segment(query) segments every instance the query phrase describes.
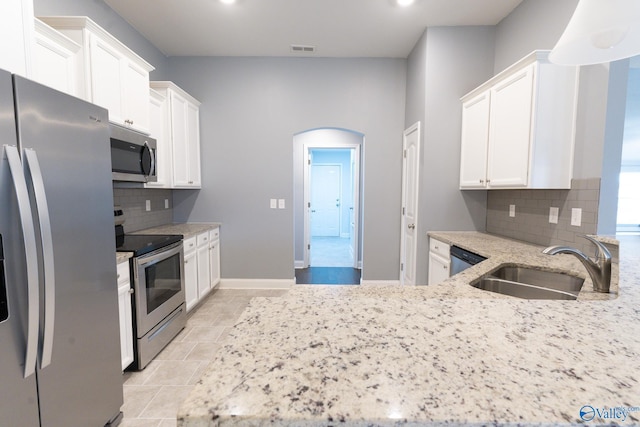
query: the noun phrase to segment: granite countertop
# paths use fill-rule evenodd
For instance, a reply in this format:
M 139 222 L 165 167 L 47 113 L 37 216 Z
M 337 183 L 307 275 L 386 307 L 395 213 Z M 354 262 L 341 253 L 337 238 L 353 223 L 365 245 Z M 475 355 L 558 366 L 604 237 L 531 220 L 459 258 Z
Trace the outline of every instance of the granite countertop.
M 569 425 L 583 423 L 579 411 L 588 412 L 588 405 L 598 412 L 592 422 L 640 425 L 640 340 L 633 338 L 640 327 L 640 254 L 622 252 L 620 269 L 615 268 L 614 295 L 595 296 L 588 278 L 578 301 L 523 300 L 474 289 L 468 284 L 505 262 L 587 275 L 579 262 L 569 255 L 541 255 L 541 247 L 479 233 L 431 233 L 434 237 L 490 257 L 485 261 L 435 286 L 401 287 L 396 285 L 332 286 L 298 285 L 281 298 L 254 298 L 231 331 L 226 345 L 218 352 L 204 376 L 178 411 L 178 426 L 348 426 L 507 425 Z M 608 410 L 633 407 L 636 411 Z
M 127 261 L 134 256 L 132 252 L 116 252 L 116 263 L 119 264 Z
M 178 234 L 183 235 L 184 240 L 201 233 L 220 227 L 222 223 L 214 222 L 210 222 L 208 223 L 177 223 L 169 224 L 136 231 L 132 234 Z

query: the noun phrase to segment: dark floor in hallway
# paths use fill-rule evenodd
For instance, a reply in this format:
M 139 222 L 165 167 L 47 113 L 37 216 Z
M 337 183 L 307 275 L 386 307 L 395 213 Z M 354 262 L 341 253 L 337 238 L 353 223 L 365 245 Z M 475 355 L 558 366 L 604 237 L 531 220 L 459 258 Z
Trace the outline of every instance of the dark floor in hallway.
M 295 270 L 296 284 L 310 284 L 341 285 L 355 285 L 360 284 L 361 270 L 349 267 L 308 267 L 310 268 L 298 269 Z

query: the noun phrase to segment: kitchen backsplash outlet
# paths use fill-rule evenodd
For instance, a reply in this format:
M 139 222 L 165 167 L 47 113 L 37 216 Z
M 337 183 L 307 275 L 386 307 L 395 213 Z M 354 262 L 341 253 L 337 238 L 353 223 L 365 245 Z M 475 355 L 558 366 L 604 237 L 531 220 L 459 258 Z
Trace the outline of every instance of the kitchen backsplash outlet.
M 158 189 L 130 188 L 113 188 L 114 204 L 122 207 L 124 213 L 125 221 L 124 228 L 125 232 L 131 232 L 143 229 L 172 223 L 173 219 L 173 210 L 171 206 L 165 209 L 165 200 L 172 201 L 172 190 Z M 146 210 L 147 201 L 149 201 L 150 211 Z
M 594 255 L 594 246 L 578 235 L 591 234 L 596 234 L 600 188 L 600 178 L 573 179 L 571 190 L 502 190 L 488 191 L 487 202 L 487 217 L 486 232 L 544 246 L 555 245 L 568 245 L 579 249 L 590 255 Z M 581 209 L 581 226 L 571 226 L 572 209 Z M 549 223 L 550 207 L 559 207 L 557 223 Z M 518 212 L 515 217 L 509 217 L 509 211 L 510 205 L 517 205 Z

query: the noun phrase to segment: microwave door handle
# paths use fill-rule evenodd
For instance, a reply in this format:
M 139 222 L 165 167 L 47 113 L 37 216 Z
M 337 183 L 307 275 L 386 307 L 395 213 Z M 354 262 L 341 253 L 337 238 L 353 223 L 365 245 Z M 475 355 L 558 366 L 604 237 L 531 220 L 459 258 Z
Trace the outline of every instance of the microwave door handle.
M 22 231 L 24 242 L 27 277 L 27 292 L 28 296 L 27 317 L 27 333 L 25 359 L 24 379 L 35 373 L 38 343 L 39 313 L 39 286 L 35 229 L 31 212 L 30 201 L 23 169 L 17 147 L 5 145 L 4 150 L 8 162 L 17 199 Z
M 151 160 L 151 168 L 150 175 L 157 175 L 156 166 L 156 160 L 157 150 L 155 150 L 152 148 L 150 148 Z
M 44 302 L 45 306 L 44 313 L 43 339 L 40 358 L 40 369 L 44 368 L 50 364 L 52 355 L 55 318 L 55 267 L 50 217 L 43 177 L 36 152 L 32 149 L 25 149 L 24 151 L 27 165 L 31 174 L 31 180 L 34 192 L 41 237 L 43 262 Z
M 153 159 L 153 154 L 154 154 L 152 149 L 146 141 L 144 144 L 143 152 L 146 151 L 149 153 L 150 162 L 148 170 L 145 167 L 145 165 L 143 161 L 141 165 L 142 167 L 142 171 L 145 176 L 149 176 L 151 175 L 155 165 L 155 163 Z

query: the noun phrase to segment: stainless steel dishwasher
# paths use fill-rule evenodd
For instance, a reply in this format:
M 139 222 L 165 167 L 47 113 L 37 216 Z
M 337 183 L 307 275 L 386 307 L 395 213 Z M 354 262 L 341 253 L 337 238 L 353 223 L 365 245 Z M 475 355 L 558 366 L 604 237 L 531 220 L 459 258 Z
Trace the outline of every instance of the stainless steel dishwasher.
M 452 276 L 485 260 L 487 258 L 482 256 L 466 250 L 456 246 L 451 246 L 450 250 L 451 262 L 451 268 L 450 275 Z

